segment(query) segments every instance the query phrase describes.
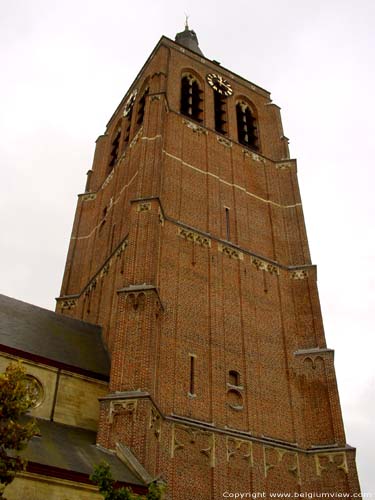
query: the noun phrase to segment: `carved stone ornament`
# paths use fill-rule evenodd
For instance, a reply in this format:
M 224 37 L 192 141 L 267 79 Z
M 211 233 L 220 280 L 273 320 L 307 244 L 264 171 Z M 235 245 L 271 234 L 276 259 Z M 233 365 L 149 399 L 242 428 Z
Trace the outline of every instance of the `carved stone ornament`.
M 224 245 L 220 243 L 218 245 L 218 250 L 228 257 L 232 259 L 239 260 L 243 260 L 244 256 L 242 252 L 229 246 Z
M 97 193 L 88 193 L 81 196 L 81 198 L 82 201 L 88 201 L 95 200 L 97 195 L 95 194 Z
M 125 250 L 128 244 L 128 240 L 125 240 L 120 246 L 117 250 L 116 253 L 116 257 L 120 257 Z
M 31 403 L 31 408 L 35 408 L 41 405 L 44 399 L 44 391 L 42 383 L 35 377 L 27 373 L 26 377 L 25 384 Z
M 64 299 L 61 304 L 61 309 L 63 310 L 67 309 L 68 310 L 72 309 L 76 307 L 77 301 L 76 299 Z
M 290 169 L 295 165 L 291 162 L 284 162 L 280 163 L 276 163 L 276 168 L 282 170 L 286 170 Z
M 301 270 L 296 270 L 292 272 L 291 277 L 292 279 L 297 280 L 303 280 L 308 278 L 308 271 L 303 269 L 299 269 Z
M 126 117 L 130 114 L 130 112 L 134 105 L 136 99 L 137 93 L 137 89 L 135 89 L 130 95 L 125 104 L 124 110 L 123 112 L 123 116 Z
M 297 351 L 294 355 L 294 370 L 297 375 L 308 381 L 321 381 L 325 382 L 325 374 L 326 366 L 333 362 L 334 350 L 320 350 L 317 352 L 312 352 L 308 354 L 300 353 Z
M 156 101 L 160 101 L 161 97 L 160 94 L 153 94 L 155 95 L 151 95 L 150 99 L 152 103 L 153 102 Z
M 228 148 L 231 148 L 232 146 L 232 142 L 227 139 L 223 138 L 224 137 L 217 136 L 217 142 L 221 144 Z
M 282 467 L 286 468 L 289 473 L 296 479 L 298 484 L 301 484 L 301 479 L 299 462 L 298 453 L 294 452 L 284 449 L 280 448 L 276 448 L 269 446 L 263 446 L 264 464 L 264 473 L 266 478 L 270 470 L 277 467 Z
M 139 212 L 150 211 L 151 209 L 151 202 L 142 202 L 137 205 L 137 211 Z
M 198 445 L 202 446 L 202 437 L 205 442 L 204 447 L 198 447 L 200 454 L 203 454 L 208 460 L 211 467 L 215 467 L 215 435 L 210 432 L 190 427 L 185 425 L 173 424 L 172 431 L 172 440 L 171 457 L 175 457 L 175 452 L 189 445 L 197 446 Z
M 254 266 L 259 270 L 265 271 L 270 273 L 271 275 L 276 274 L 274 275 L 279 275 L 280 273 L 279 268 L 276 266 L 272 264 L 262 260 L 255 257 L 252 257 L 251 261 Z
M 119 414 L 126 414 L 130 415 L 133 419 L 134 422 L 136 417 L 137 404 L 137 400 L 126 399 L 128 400 L 114 400 L 110 401 L 108 417 L 108 423 L 112 423 L 115 416 Z
M 244 440 L 234 438 L 226 436 L 226 446 L 227 462 L 231 462 L 231 459 L 239 458 L 245 461 L 248 465 L 253 466 L 254 464 L 253 457 L 253 453 L 252 442 Z
M 132 148 L 138 141 L 142 133 L 143 129 L 143 127 L 141 127 L 130 143 L 129 146 L 129 148 Z
M 111 264 L 111 261 L 109 260 L 103 267 L 100 273 L 100 277 L 102 277 L 102 278 L 108 274 Z
M 143 291 L 136 291 L 138 292 L 133 292 L 128 294 L 127 296 L 127 300 L 131 305 L 134 311 L 137 311 L 143 309 L 145 303 L 146 295 Z
M 329 468 L 335 468 L 343 471 L 348 475 L 348 468 L 347 457 L 345 452 L 334 452 L 328 453 L 319 453 L 315 455 L 315 459 L 316 471 L 317 476 L 321 476 L 324 471 L 328 472 Z
M 112 179 L 114 175 L 114 168 L 109 174 L 103 183 L 101 189 L 103 189 L 109 184 Z
M 197 244 L 203 247 L 210 248 L 211 246 L 211 242 L 210 238 L 201 235 L 192 231 L 183 228 L 179 228 L 178 230 L 178 234 L 180 237 L 192 242 L 192 243 Z
M 97 284 L 97 280 L 95 277 L 89 284 L 86 288 L 85 290 L 85 294 L 86 296 L 88 295 L 96 288 Z
M 183 123 L 194 132 L 198 134 L 198 135 L 202 135 L 202 134 L 206 135 L 209 133 L 204 128 L 188 120 L 184 119 L 183 118 Z
M 253 152 L 243 149 L 244 156 L 246 156 L 258 163 L 265 164 L 265 159 L 259 155 Z
M 243 410 L 243 398 L 241 392 L 236 389 L 230 388 L 227 392 L 227 403 L 230 408 L 236 411 L 240 411 Z
M 161 416 L 157 410 L 153 407 L 151 407 L 150 420 L 149 428 L 152 429 L 155 436 L 159 441 L 161 434 Z

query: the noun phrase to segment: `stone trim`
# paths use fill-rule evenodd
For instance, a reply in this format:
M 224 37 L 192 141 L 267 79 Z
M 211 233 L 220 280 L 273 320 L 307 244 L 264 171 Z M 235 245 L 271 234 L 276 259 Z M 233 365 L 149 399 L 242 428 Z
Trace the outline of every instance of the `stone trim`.
M 230 258 L 236 260 L 243 260 L 244 256 L 242 252 L 230 246 L 220 243 L 218 243 L 218 250 L 225 255 Z
M 128 234 L 120 243 L 115 249 L 109 257 L 97 271 L 93 276 L 78 294 L 66 296 L 58 297 L 57 296 L 56 300 L 58 304 L 62 301 L 71 300 L 78 300 L 83 294 L 88 295 L 97 287 L 98 278 L 103 278 L 107 275 L 112 264 L 115 258 L 119 258 L 125 250 L 128 244 Z M 68 306 L 65 307 L 61 306 L 61 309 L 69 309 L 75 306 L 68 307 Z
M 275 207 L 283 209 L 293 209 L 302 206 L 302 202 L 295 203 L 290 205 L 286 205 L 278 203 L 269 199 L 264 198 L 253 193 L 249 191 L 244 187 L 234 183 L 229 182 L 221 178 L 217 175 L 211 172 L 199 168 L 184 161 L 180 158 L 170 153 L 163 149 L 162 151 L 164 155 L 175 160 L 180 162 L 184 166 L 193 170 L 203 175 L 211 177 L 217 180 L 223 184 L 243 192 L 247 195 L 261 202 L 266 203 Z M 227 140 L 223 138 L 218 137 L 218 142 L 220 138 L 222 143 Z
M 89 193 L 79 194 L 78 197 L 83 201 L 91 201 L 96 199 L 97 194 L 96 192 L 93 192 Z
M 280 274 L 279 267 L 277 264 L 275 265 L 263 260 L 256 257 L 252 257 L 251 260 L 252 265 L 256 267 L 257 271 L 258 270 L 266 271 L 272 275 L 274 274 L 278 275 Z
M 178 229 L 178 233 L 177 234 L 182 238 L 195 244 L 197 244 L 203 247 L 210 248 L 211 246 L 211 240 L 210 238 L 206 236 L 202 236 L 201 234 L 179 227 Z
M 154 479 L 142 465 L 128 447 L 120 443 L 116 443 L 116 455 L 136 476 L 147 485 L 154 481 Z
M 315 354 L 320 355 L 318 354 L 328 353 L 333 354 L 334 352 L 334 350 L 329 348 L 322 348 L 316 347 L 318 348 L 302 349 L 298 350 L 293 353 L 296 356 L 300 355 Z
M 196 133 L 199 135 L 208 135 L 208 131 L 206 129 L 191 121 L 186 119 L 183 119 L 183 124 L 185 125 L 195 133 Z

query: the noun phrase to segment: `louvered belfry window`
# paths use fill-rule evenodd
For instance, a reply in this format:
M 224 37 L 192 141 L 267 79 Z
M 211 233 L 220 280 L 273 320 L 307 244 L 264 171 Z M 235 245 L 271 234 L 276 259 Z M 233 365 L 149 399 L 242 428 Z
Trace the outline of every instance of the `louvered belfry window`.
M 181 105 L 180 109 L 181 113 L 196 121 L 200 123 L 203 122 L 203 93 L 196 78 L 190 74 L 188 75 L 184 75 L 181 81 Z
M 255 118 L 251 109 L 249 105 L 243 101 L 239 101 L 236 105 L 237 124 L 238 134 L 238 141 L 242 144 L 248 147 L 257 151 L 259 150 L 258 135 L 257 127 Z
M 221 134 L 226 135 L 228 130 L 227 129 L 227 101 L 226 96 L 214 90 L 214 108 L 215 126 L 215 130 Z
M 118 159 L 119 155 L 119 150 L 121 131 L 121 127 L 118 127 L 112 141 L 111 146 L 110 157 L 108 166 L 108 170 L 111 171 L 115 165 Z

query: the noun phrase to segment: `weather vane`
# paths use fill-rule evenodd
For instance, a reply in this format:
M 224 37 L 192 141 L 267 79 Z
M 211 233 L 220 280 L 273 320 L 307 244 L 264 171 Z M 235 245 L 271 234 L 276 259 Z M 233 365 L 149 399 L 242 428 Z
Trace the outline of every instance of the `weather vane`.
M 188 23 L 189 15 L 188 16 L 185 12 L 185 29 L 189 29 Z

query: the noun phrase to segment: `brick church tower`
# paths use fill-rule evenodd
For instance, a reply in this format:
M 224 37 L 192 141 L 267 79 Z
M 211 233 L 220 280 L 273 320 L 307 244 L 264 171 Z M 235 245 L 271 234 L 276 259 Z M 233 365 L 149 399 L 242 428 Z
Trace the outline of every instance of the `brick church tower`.
M 270 492 L 359 492 L 354 449 L 346 444 L 333 361 L 334 352 L 326 346 L 317 288 L 316 268 L 311 262 L 298 186 L 296 162 L 290 158 L 278 107 L 270 100 L 270 93 L 203 56 L 194 32 L 187 27 L 172 40 L 162 37 L 108 123 L 105 134 L 98 138 L 92 169 L 88 173 L 86 190 L 79 198 L 57 312 L 100 325 L 111 360 L 109 393 L 100 400 L 100 416 L 97 444 L 112 451 L 121 446 L 124 454 L 139 462 L 152 477 L 163 477 L 168 484 L 167 497 L 176 500 L 203 500 L 227 498 L 234 492 L 252 492 L 268 499 Z

